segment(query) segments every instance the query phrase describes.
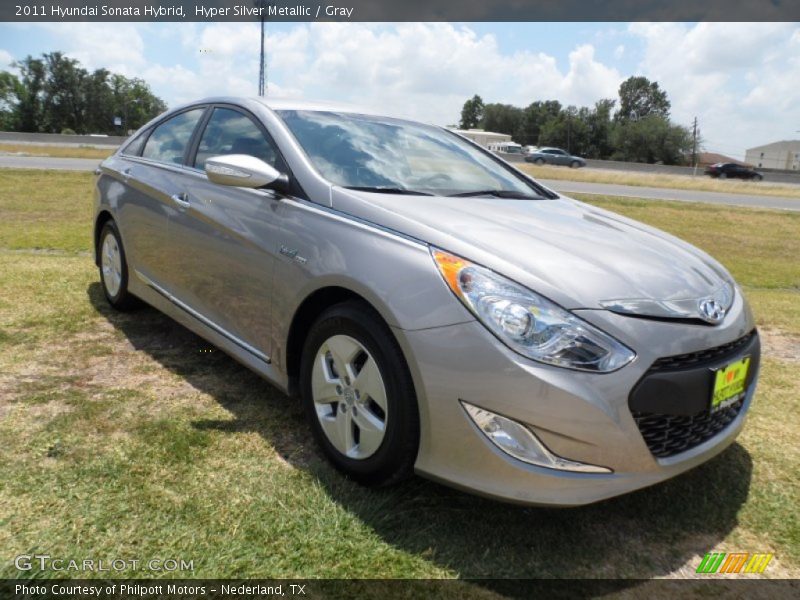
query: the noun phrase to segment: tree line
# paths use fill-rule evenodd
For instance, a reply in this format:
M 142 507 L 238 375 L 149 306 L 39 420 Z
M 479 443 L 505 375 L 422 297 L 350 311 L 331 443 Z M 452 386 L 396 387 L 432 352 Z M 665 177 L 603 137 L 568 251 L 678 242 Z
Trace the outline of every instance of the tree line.
M 134 130 L 167 109 L 165 102 L 153 94 L 146 82 L 138 78 L 129 78 L 102 68 L 91 72 L 82 67 L 78 60 L 70 58 L 60 52 L 44 53 L 39 59 L 29 56 L 13 64 L 19 75 L 0 70 L 0 130 L 11 131 L 51 133 L 77 133 L 124 134 L 129 130 Z M 114 124 L 117 117 L 121 124 Z
M 671 105 L 666 93 L 658 84 L 640 76 L 629 77 L 620 85 L 618 99 L 601 99 L 591 107 L 562 106 L 557 100 L 536 101 L 524 108 L 506 104 L 493 103 L 485 104 L 480 96 L 476 95 L 465 102 L 461 114 L 460 128 L 464 129 L 477 128 L 511 135 L 514 141 L 523 145 L 560 147 L 574 154 L 588 158 L 650 163 L 685 164 L 690 161 L 694 143 L 692 133 L 688 128 L 674 123 L 670 119 Z

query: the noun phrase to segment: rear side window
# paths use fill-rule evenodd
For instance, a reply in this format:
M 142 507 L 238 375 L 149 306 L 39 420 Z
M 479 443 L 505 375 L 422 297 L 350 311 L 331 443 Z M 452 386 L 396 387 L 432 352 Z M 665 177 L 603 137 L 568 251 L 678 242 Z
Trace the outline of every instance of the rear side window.
M 143 149 L 142 156 L 149 159 L 174 164 L 182 164 L 185 153 L 195 127 L 203 114 L 206 108 L 199 108 L 184 112 L 157 126 L 150 135 Z
M 140 156 L 147 136 L 146 134 L 143 134 L 129 142 L 122 148 L 121 152 L 123 155 L 134 156 Z
M 205 163 L 207 159 L 214 156 L 230 154 L 244 154 L 254 156 L 281 171 L 285 170 L 280 163 L 279 155 L 272 141 L 266 138 L 262 131 L 253 120 L 244 114 L 235 110 L 224 108 L 215 108 L 201 138 L 193 166 L 201 170 L 205 168 Z

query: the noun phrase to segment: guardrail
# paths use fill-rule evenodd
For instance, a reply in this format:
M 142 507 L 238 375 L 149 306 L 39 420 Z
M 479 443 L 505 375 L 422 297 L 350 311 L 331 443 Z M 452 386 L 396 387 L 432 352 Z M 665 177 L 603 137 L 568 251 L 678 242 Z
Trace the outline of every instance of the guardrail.
M 586 159 L 587 167 L 592 168 L 632 172 L 653 173 L 687 176 L 692 176 L 696 173 L 692 167 L 682 166 L 614 161 L 604 160 Z M 800 184 L 800 172 L 763 169 L 756 170 L 763 174 L 765 182 Z M 515 163 L 524 163 L 524 158 L 521 154 L 494 153 L 508 162 Z M 704 176 L 704 167 L 697 167 L 696 176 Z
M 54 134 L 40 133 L 6 132 L 0 132 L 0 142 L 13 143 L 43 144 L 64 145 L 82 145 L 105 146 L 118 147 L 127 137 L 123 136 L 79 135 Z

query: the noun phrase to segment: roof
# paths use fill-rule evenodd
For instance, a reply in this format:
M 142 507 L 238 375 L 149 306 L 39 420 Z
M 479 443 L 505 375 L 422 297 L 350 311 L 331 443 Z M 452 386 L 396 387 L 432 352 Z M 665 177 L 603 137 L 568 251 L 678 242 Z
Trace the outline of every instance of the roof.
M 800 140 L 783 140 L 747 149 L 747 152 L 770 150 L 771 151 L 800 151 Z
M 741 161 L 722 154 L 711 152 L 702 152 L 698 154 L 697 159 L 699 164 L 732 163 L 746 166 L 750 166 Z
M 494 136 L 498 136 L 511 138 L 510 134 L 501 133 L 497 132 L 487 131 L 480 129 L 452 129 L 450 130 L 463 135 L 466 134 L 481 135 Z
M 392 117 L 384 112 L 366 107 L 343 103 L 274 97 L 242 96 L 214 96 L 200 99 L 184 104 L 180 107 L 176 107 L 172 110 L 177 110 L 184 107 L 198 104 L 217 103 L 238 103 L 255 102 L 263 105 L 273 110 L 298 110 L 321 111 L 330 111 L 377 116 Z M 403 119 L 402 115 L 393 117 Z

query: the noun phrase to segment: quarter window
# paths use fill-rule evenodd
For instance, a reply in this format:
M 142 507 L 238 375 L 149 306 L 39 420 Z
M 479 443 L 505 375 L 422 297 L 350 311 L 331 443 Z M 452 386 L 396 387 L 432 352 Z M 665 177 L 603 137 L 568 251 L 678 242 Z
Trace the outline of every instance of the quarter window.
M 194 168 L 204 169 L 206 160 L 214 156 L 232 154 L 244 154 L 253 156 L 262 160 L 280 171 L 286 170 L 279 164 L 279 158 L 276 148 L 252 119 L 240 112 L 225 108 L 215 108 L 200 141 L 194 163 Z
M 195 127 L 205 111 L 204 107 L 184 112 L 157 126 L 153 131 L 145 144 L 142 156 L 149 159 L 174 164 L 183 164 L 185 153 Z

